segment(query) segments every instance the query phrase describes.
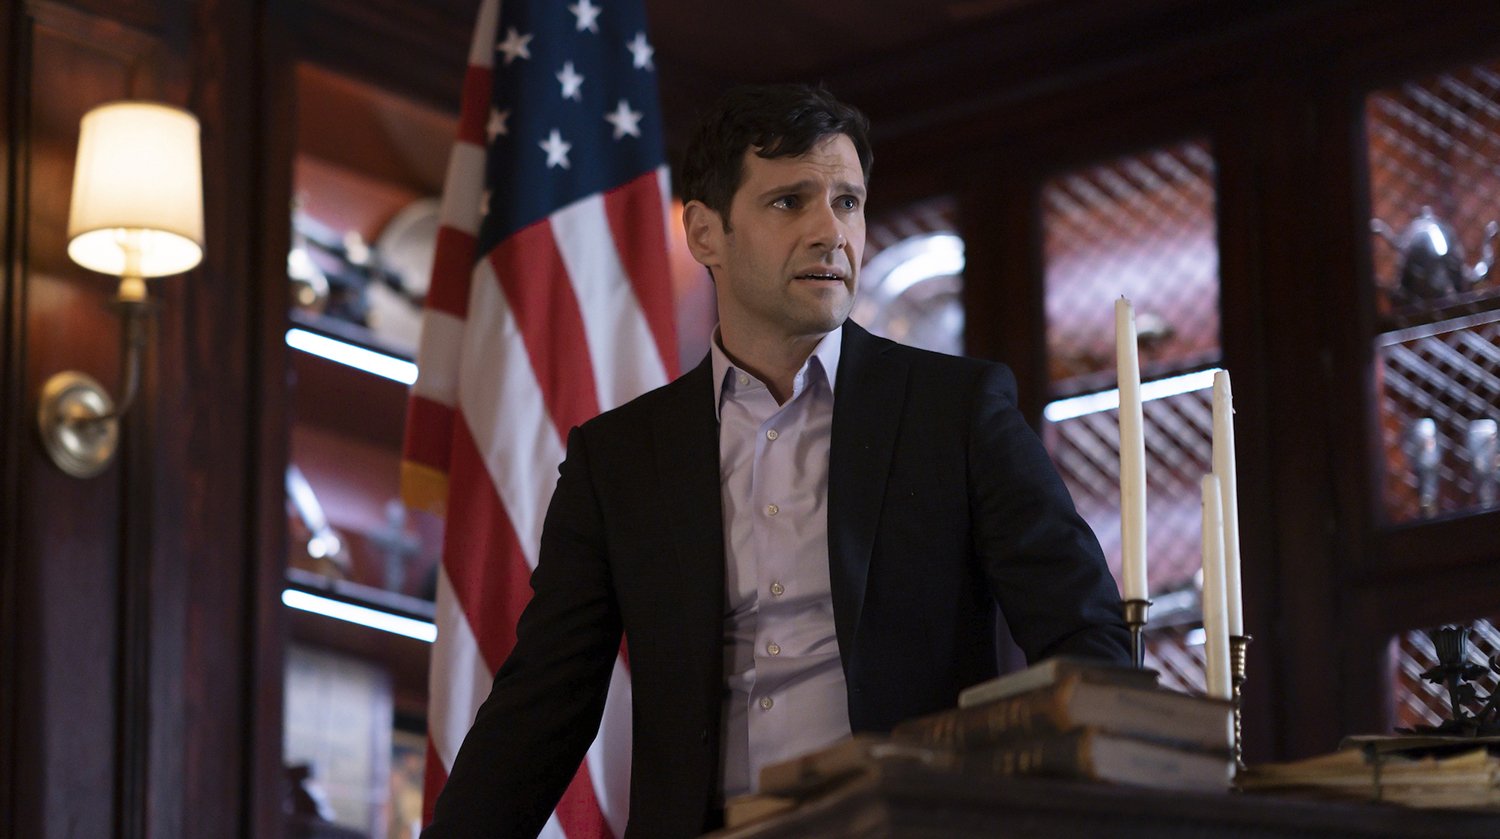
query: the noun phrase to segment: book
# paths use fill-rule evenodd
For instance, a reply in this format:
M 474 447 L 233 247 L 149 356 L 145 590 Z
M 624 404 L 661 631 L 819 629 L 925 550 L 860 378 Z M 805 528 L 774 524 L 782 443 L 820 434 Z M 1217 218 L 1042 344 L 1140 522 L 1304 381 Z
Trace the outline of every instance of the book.
M 788 760 L 767 765 L 761 769 L 759 791 L 762 795 L 805 797 L 855 775 L 862 773 L 883 762 L 905 760 L 931 765 L 949 762 L 949 756 L 920 745 L 894 742 L 886 737 L 870 734 L 858 734 L 823 749 Z
M 760 794 L 748 794 L 733 798 L 725 803 L 725 827 L 730 828 L 739 827 L 795 808 L 800 800 L 794 797 Z
M 1140 687 L 1155 687 L 1158 683 L 1157 671 L 1069 656 L 1054 656 L 1028 668 L 999 676 L 964 689 L 959 695 L 958 707 L 967 708 L 1052 685 L 1070 676 L 1092 682 Z
M 960 771 L 1001 776 L 1044 776 L 1094 780 L 1167 789 L 1217 792 L 1228 790 L 1233 777 L 1234 763 L 1227 754 L 1187 751 L 1164 745 L 1109 733 L 1095 728 L 1081 728 L 1067 732 L 1005 743 L 960 754 L 957 758 Z
M 1455 753 L 1418 755 L 1397 750 L 1393 738 L 1349 738 L 1373 742 L 1378 746 L 1392 746 L 1384 751 L 1370 747 L 1370 742 L 1358 743 L 1358 747 L 1293 762 L 1265 764 L 1250 767 L 1238 774 L 1237 785 L 1244 791 L 1319 798 L 1376 800 L 1416 807 L 1470 808 L 1493 809 L 1500 805 L 1500 757 L 1491 754 L 1486 744 L 1470 744 L 1469 749 Z M 1404 747 L 1412 747 L 1416 740 L 1436 738 L 1402 738 Z M 1435 744 L 1423 743 L 1417 749 L 1430 749 Z
M 1228 754 L 1232 748 L 1233 705 L 1229 701 L 1185 694 L 1160 688 L 1097 683 L 1074 673 L 1041 688 L 976 706 L 938 713 L 901 723 L 893 729 L 892 736 L 898 742 L 961 751 L 1033 736 L 1066 732 L 1078 728 L 1089 728 L 1191 749 Z

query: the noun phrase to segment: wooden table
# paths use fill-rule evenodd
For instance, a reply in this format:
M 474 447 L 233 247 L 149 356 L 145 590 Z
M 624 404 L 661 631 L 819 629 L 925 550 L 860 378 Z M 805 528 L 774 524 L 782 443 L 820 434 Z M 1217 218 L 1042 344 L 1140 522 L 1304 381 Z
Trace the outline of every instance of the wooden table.
M 891 763 L 877 767 L 875 771 L 797 809 L 760 822 L 711 834 L 714 839 L 769 839 L 775 837 L 887 837 L 891 839 L 1033 838 L 1106 837 L 1110 839 L 1175 839 L 1179 837 L 1303 837 L 1321 839 L 1332 837 L 1423 837 L 1500 839 L 1500 814 L 1423 810 L 1381 804 L 1310 801 L 1251 794 L 1189 793 L 1051 779 L 979 777 L 935 772 L 912 764 Z

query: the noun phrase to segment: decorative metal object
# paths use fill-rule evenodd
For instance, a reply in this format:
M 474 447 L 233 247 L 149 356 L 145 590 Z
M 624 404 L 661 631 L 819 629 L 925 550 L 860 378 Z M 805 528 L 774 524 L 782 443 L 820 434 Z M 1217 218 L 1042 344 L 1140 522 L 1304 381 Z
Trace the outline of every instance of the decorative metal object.
M 1400 235 L 1381 219 L 1371 219 L 1369 229 L 1401 253 L 1400 288 L 1412 296 L 1427 299 L 1439 298 L 1465 291 L 1488 275 L 1494 261 L 1494 241 L 1500 234 L 1500 222 L 1492 220 L 1486 225 L 1481 260 L 1472 266 L 1467 264 L 1461 244 L 1451 225 L 1434 214 L 1430 207 L 1425 206 Z
M 1470 626 L 1442 626 L 1430 632 L 1439 663 L 1422 674 L 1424 680 L 1447 688 L 1450 706 L 1450 717 L 1438 726 L 1420 726 L 1410 729 L 1397 729 L 1400 733 L 1460 736 L 1498 736 L 1500 732 L 1500 690 L 1481 697 L 1475 683 L 1489 671 L 1500 673 L 1500 654 L 1491 657 L 1486 667 L 1468 661 L 1468 640 Z M 1482 703 L 1478 713 L 1470 713 L 1468 707 Z
M 1430 417 L 1422 417 L 1415 420 L 1408 430 L 1404 449 L 1411 469 L 1416 478 L 1421 514 L 1425 519 L 1436 515 L 1438 498 L 1438 473 L 1441 457 L 1435 420 Z
M 64 473 L 77 478 L 90 478 L 102 473 L 111 463 L 119 444 L 121 419 L 133 405 L 140 390 L 142 357 L 148 338 L 148 322 L 154 314 L 155 305 L 147 300 L 117 300 L 112 304 L 120 313 L 123 322 L 120 378 L 124 388 L 124 396 L 116 403 L 100 383 L 88 375 L 75 371 L 58 372 L 47 380 L 40 395 L 37 420 L 42 443 L 52 460 Z
M 1144 669 L 1144 652 L 1143 631 L 1148 620 L 1149 608 L 1152 602 L 1148 599 L 1130 599 L 1123 602 L 1124 617 L 1130 632 L 1132 661 L 1136 669 Z
M 1497 487 L 1496 483 L 1497 473 L 1500 469 L 1500 447 L 1497 443 L 1497 425 L 1496 420 L 1486 418 L 1472 420 L 1467 428 L 1466 448 L 1472 470 L 1475 500 L 1483 509 L 1496 506 Z
M 902 240 L 882 250 L 862 269 L 860 294 L 854 305 L 853 317 L 877 334 L 917 347 L 952 354 L 961 354 L 963 349 L 964 315 L 962 300 L 962 279 L 965 262 L 964 241 L 954 233 L 920 233 Z
M 1243 704 L 1242 688 L 1247 679 L 1247 646 L 1254 639 L 1248 635 L 1230 635 L 1230 658 L 1234 723 L 1233 757 L 1238 772 L 1246 768 L 1243 755 L 1242 702 Z

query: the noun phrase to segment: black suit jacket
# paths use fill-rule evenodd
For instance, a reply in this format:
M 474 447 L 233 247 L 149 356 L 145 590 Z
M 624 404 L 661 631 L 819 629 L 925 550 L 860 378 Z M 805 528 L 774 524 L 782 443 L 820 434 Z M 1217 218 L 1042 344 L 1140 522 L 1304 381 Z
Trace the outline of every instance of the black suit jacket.
M 629 837 L 695 836 L 715 824 L 723 674 L 724 562 L 718 433 L 709 360 L 689 374 L 573 430 L 544 527 L 533 598 L 521 617 L 514 646 L 460 751 L 427 836 L 534 836 L 560 797 L 596 733 L 612 668 L 624 631 L 633 690 L 633 753 Z M 997 601 L 1028 661 L 1063 652 L 1125 661 L 1127 642 L 1117 591 L 1092 532 L 1083 524 L 1044 450 L 1015 407 L 1014 379 L 1003 365 L 919 351 L 874 336 L 846 321 L 832 423 L 828 493 L 829 558 L 837 635 L 848 688 L 849 718 L 854 731 L 885 731 L 904 719 L 953 707 L 960 689 L 997 673 L 994 627 Z

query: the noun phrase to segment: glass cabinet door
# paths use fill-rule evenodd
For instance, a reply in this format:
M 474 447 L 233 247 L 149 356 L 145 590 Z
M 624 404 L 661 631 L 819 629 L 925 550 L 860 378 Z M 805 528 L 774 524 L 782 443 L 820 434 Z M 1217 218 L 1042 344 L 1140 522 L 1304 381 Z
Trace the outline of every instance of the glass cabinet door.
M 1198 571 L 1200 567 L 1200 477 L 1211 469 L 1211 373 L 1220 360 L 1219 265 L 1215 210 L 1215 162 L 1207 141 L 1191 140 L 1061 173 L 1044 184 L 1042 192 L 1049 401 L 1044 413 L 1043 438 L 1083 516 L 1097 534 L 1113 573 L 1120 573 L 1119 430 L 1115 359 L 1114 300 L 1124 294 L 1135 306 L 1140 349 L 1147 472 L 1148 587 L 1153 600 L 1147 656 L 1167 685 L 1201 691 L 1203 684 Z

